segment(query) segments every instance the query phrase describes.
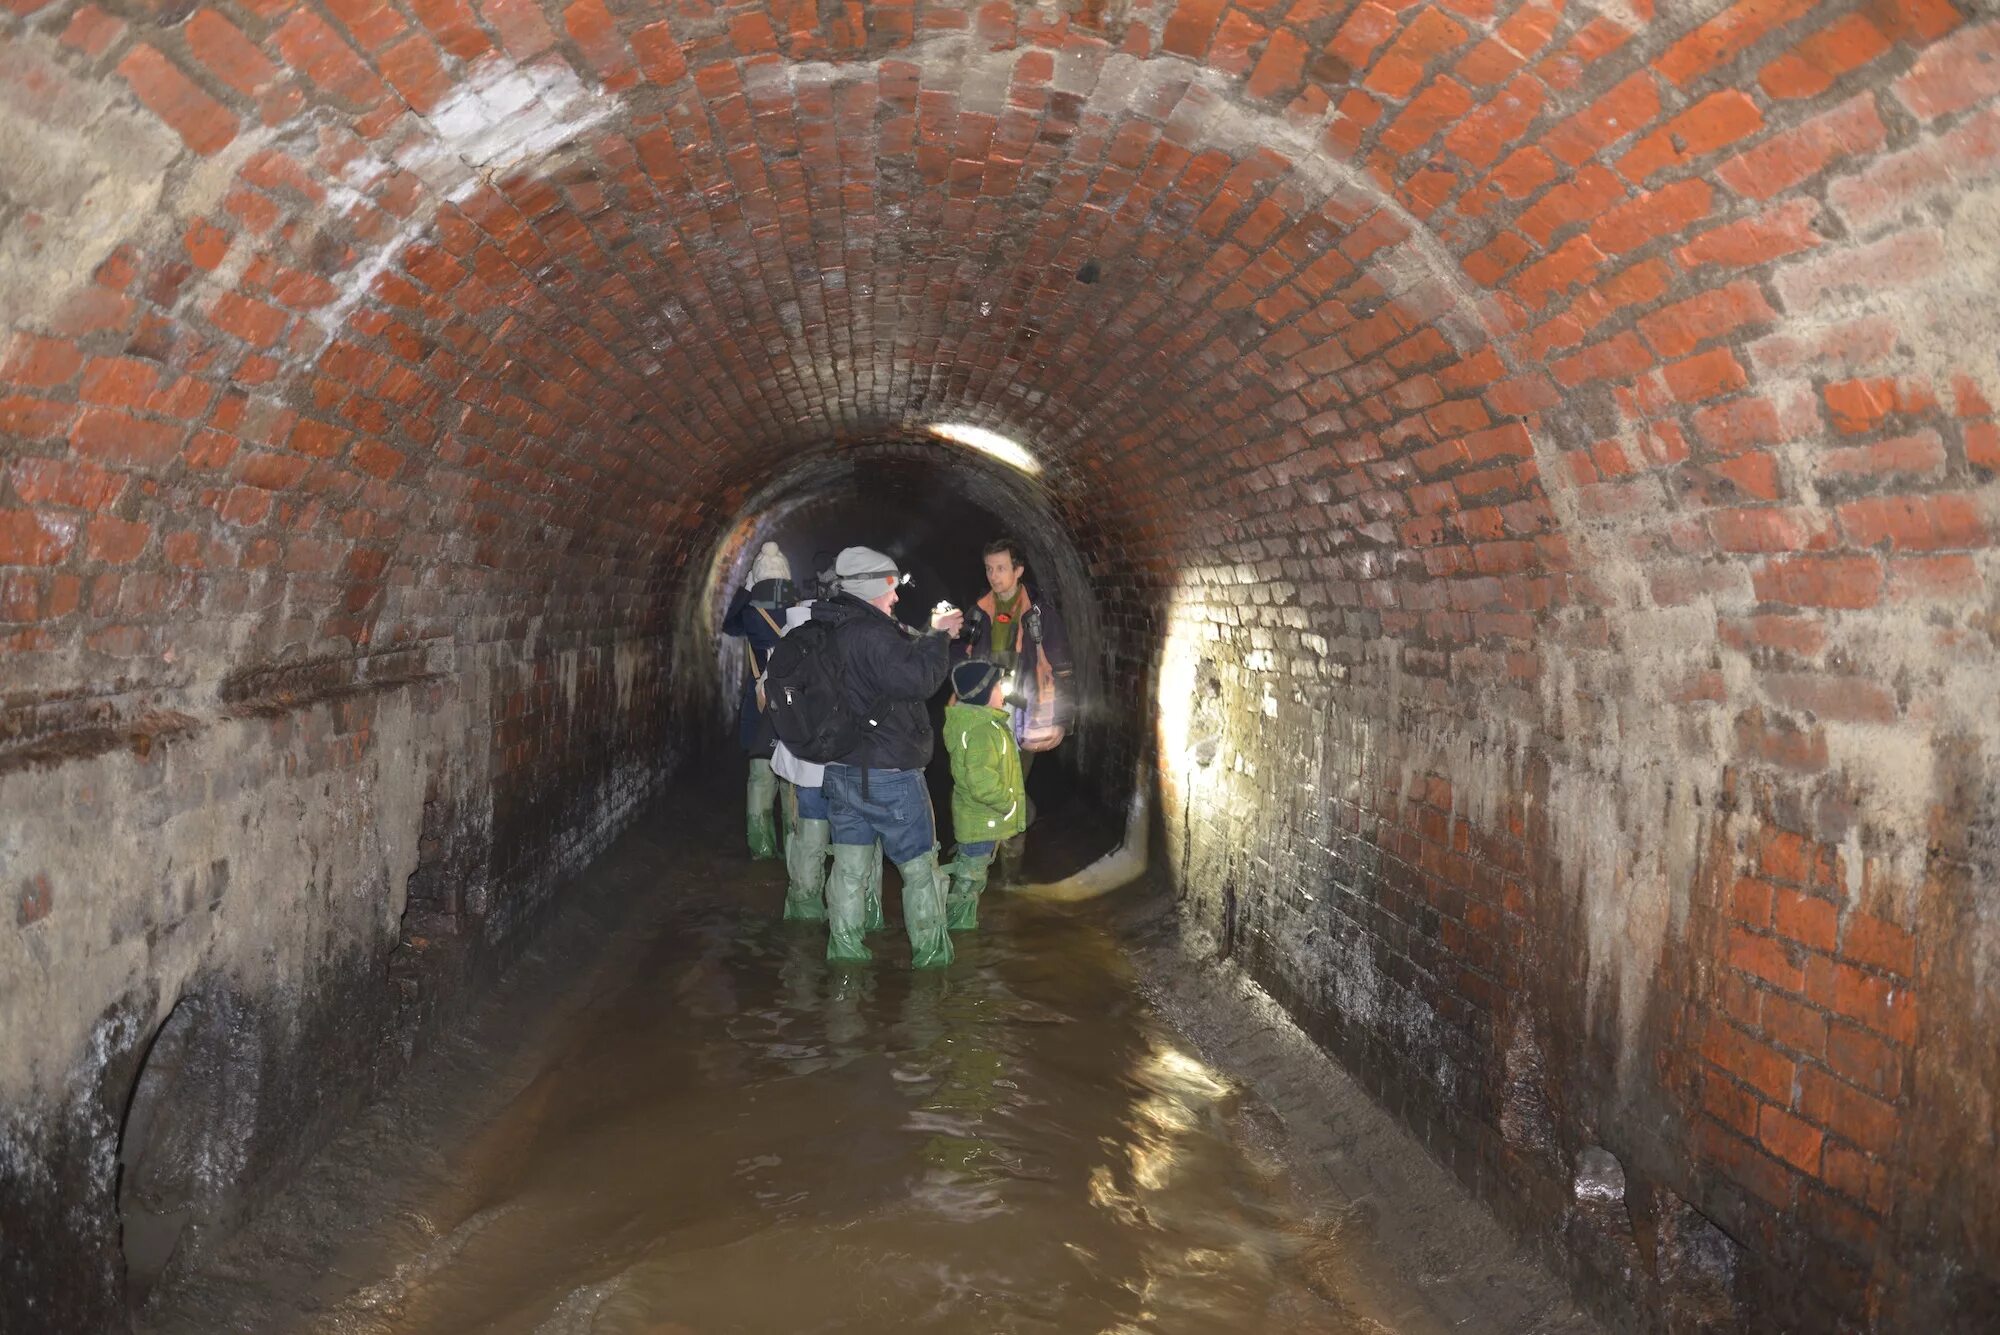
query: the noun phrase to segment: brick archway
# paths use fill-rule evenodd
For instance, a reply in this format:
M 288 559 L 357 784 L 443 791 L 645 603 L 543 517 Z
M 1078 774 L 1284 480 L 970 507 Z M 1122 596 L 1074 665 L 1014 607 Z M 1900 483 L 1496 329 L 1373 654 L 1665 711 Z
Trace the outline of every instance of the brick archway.
M 1209 785 L 1213 811 L 1172 832 L 1198 904 L 1234 886 L 1236 955 L 1342 1053 L 1456 1147 L 1470 1179 L 1546 1203 L 1578 1145 L 1604 1145 L 1723 1223 L 1761 1265 L 1746 1293 L 1807 1323 L 1870 1310 L 1955 1313 L 1982 1299 L 1924 1259 L 2000 1251 L 2000 1220 L 1982 1200 L 2000 1068 L 1978 1038 L 1992 1013 L 1995 717 L 1993 317 L 2000 28 L 1951 0 L 1189 3 L 636 5 L 522 0 L 172 5 L 13 0 L 0 75 L 23 145 L 10 165 L 0 380 L 0 628 L 15 801 L 61 806 L 47 763 L 113 766 L 135 736 L 202 749 L 278 707 L 329 713 L 268 745 L 330 775 L 384 763 L 368 692 L 418 692 L 425 820 L 488 876 L 500 935 L 662 777 L 678 723 L 661 707 L 675 600 L 750 496 L 804 452 L 854 450 L 948 415 L 1008 429 L 1047 462 L 1050 501 L 1103 595 L 1112 669 L 1135 681 L 1206 665 L 1215 744 L 1242 764 L 1162 778 Z M 24 1043 L 0 1091 L 43 1099 L 101 1008 L 153 961 Z M 1563 1088 L 1546 1135 L 1511 1136 L 1501 1109 L 1526 1051 Z M 77 958 L 99 947 L 57 886 L 20 904 Z M 1252 862 L 1289 889 L 1244 892 Z

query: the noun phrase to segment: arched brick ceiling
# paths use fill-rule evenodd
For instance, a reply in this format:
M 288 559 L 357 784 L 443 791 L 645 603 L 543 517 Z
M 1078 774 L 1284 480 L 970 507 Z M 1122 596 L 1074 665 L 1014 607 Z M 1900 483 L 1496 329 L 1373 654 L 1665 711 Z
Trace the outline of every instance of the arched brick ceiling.
M 755 489 L 804 453 L 950 416 L 1011 430 L 1047 459 L 1058 505 L 1141 586 L 1226 561 L 1319 588 L 1358 632 L 1411 638 L 1419 693 L 1467 676 L 1516 686 L 1509 713 L 1545 722 L 1536 621 L 1557 609 L 1580 654 L 1617 637 L 1606 621 L 1714 596 L 1814 610 L 1967 595 L 1983 582 L 1969 555 L 1990 532 L 1991 370 L 1959 352 L 1991 316 L 1936 303 L 1940 282 L 1991 269 L 1989 188 L 1937 221 L 1938 187 L 1991 169 L 1995 34 L 1944 0 L 1865 4 L 1577 2 L 959 5 L 426 3 L 12 4 L 5 83 L 24 146 L 10 164 L 13 335 L 0 368 L 12 448 L 0 524 L 15 685 L 187 685 L 249 661 L 451 634 L 511 635 L 531 613 L 582 628 L 669 585 Z M 1714 631 L 1677 656 L 1654 695 L 1702 696 Z M 1782 651 L 1785 620 L 1758 614 L 1720 632 Z M 1583 695 L 1615 688 L 1616 668 L 1571 683 Z
M 1940 307 L 1940 285 L 1992 268 L 1989 189 L 1934 222 L 1935 186 L 1991 164 L 1993 36 L 1940 0 L 1823 7 L 1753 0 L 1654 18 L 1633 4 L 1110 8 L 607 8 L 573 5 L 234 7 L 114 14 L 90 5 L 16 13 L 7 88 L 34 131 L 14 173 L 21 222 L 6 409 L 15 444 L 4 523 L 14 671 L 23 684 L 174 683 L 264 659 L 436 636 L 589 626 L 665 584 L 751 493 L 806 452 L 950 416 L 1011 430 L 1048 459 L 1052 493 L 1140 587 L 1223 563 L 1318 586 L 1348 617 L 1348 657 L 1393 637 L 1418 694 L 1498 680 L 1504 710 L 1539 726 L 1634 674 L 1591 653 L 1702 599 L 1831 611 L 1976 593 L 1986 541 L 1992 434 L 1978 304 Z M 1646 643 L 1647 703 L 1712 696 L 1713 638 L 1677 631 L 1668 663 Z M 1787 622 L 1757 613 L 1719 630 L 1782 653 Z M 1853 685 L 1830 708 L 1868 714 L 1883 686 Z M 1789 741 L 1750 729 L 1741 739 L 1782 764 Z M 1568 635 L 1568 686 L 1541 672 Z
M 1041 485 L 1103 601 L 1111 672 L 1135 713 L 1157 694 L 1161 809 L 1189 921 L 1228 922 L 1257 977 L 1394 1085 L 1415 1119 L 1478 1128 L 1482 1175 L 1550 1146 L 1508 1130 L 1516 1083 L 1555 1073 L 1566 1138 L 1631 1127 L 1633 1160 L 1761 1238 L 1804 1237 L 1841 1313 L 1907 1281 L 1872 1260 L 1885 1237 L 1922 1295 L 1996 1247 L 1993 869 L 2000 372 L 2000 23 L 1976 0 L 1052 0 L 1041 5 L 560 0 L 0 0 L 0 303 L 11 329 L 0 355 L 0 731 L 213 697 L 231 673 L 424 641 L 527 647 L 493 699 L 495 773 L 520 776 L 493 829 L 559 826 L 545 797 L 583 790 L 533 769 L 553 651 L 657 641 L 749 510 L 827 452 L 909 441 L 940 417 L 1009 431 L 1048 464 Z M 1192 775 L 1193 730 L 1227 762 Z
M 5 85 L 25 146 L 12 158 L 7 426 L 15 441 L 0 510 L 12 685 L 39 691 L 198 691 L 232 670 L 410 642 L 575 636 L 658 623 L 749 498 L 815 451 L 901 436 L 939 417 L 1006 429 L 1049 462 L 1044 484 L 1110 596 L 1212 620 L 1257 589 L 1385 722 L 1416 706 L 1474 720 L 1487 746 L 1554 745 L 1661 817 L 1636 736 L 1699 762 L 1701 790 L 1730 762 L 1806 772 L 1871 747 L 1863 732 L 1821 729 L 1917 711 L 1993 737 L 1950 688 L 1947 643 L 1907 629 L 1928 608 L 1979 608 L 1992 522 L 1994 315 L 1963 288 L 1993 274 L 1995 33 L 1945 1 L 1609 3 L 1056 6 L 425 4 L 15 5 Z M 1871 671 L 1804 674 L 1824 647 Z M 1143 635 L 1121 648 L 1134 672 L 1157 650 Z
M 1842 4 L 1749 0 L 1664 11 L 1625 2 L 1042 6 L 427 4 L 13 4 L 5 86 L 25 144 L 10 163 L 13 335 L 0 368 L 12 449 L 0 526 L 15 685 L 194 685 L 248 663 L 467 633 L 496 639 L 633 617 L 799 456 L 952 417 L 1012 431 L 1049 462 L 1048 488 L 1108 577 L 1154 599 L 1196 567 L 1312 589 L 1324 651 L 1368 678 L 1370 643 L 1392 641 L 1399 684 L 1435 702 L 1471 689 L 1523 725 L 1610 737 L 1594 700 L 1639 676 L 1648 706 L 1716 698 L 1717 638 L 1768 659 L 1808 632 L 1784 617 L 1980 595 L 1995 452 L 1990 358 L 1967 356 L 1993 318 L 1949 286 L 1992 270 L 1992 187 L 1941 196 L 1992 167 L 1995 34 L 1943 0 Z M 1865 716 L 1892 686 L 1854 684 L 1824 706 Z M 1739 720 L 1735 740 L 1782 764 L 1790 741 Z M 1689 604 L 1743 610 L 1690 635 Z

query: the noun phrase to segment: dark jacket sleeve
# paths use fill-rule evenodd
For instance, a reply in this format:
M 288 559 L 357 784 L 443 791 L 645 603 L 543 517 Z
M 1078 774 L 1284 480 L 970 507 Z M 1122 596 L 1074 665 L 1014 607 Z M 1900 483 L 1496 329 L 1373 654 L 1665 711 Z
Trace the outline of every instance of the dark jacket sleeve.
M 895 626 L 884 624 L 871 634 L 867 640 L 868 678 L 880 701 L 906 700 L 927 701 L 942 685 L 950 669 L 949 641 L 945 635 L 932 632 L 910 637 Z
M 1041 613 L 1042 627 L 1041 645 L 1053 671 L 1059 680 L 1072 676 L 1073 664 L 1066 626 L 1061 614 L 1050 604 L 1037 604 Z
M 1076 695 L 1074 684 L 1074 668 L 1066 626 L 1060 614 L 1051 604 L 1036 604 L 1041 620 L 1039 647 L 1050 668 L 1056 695 L 1054 718 L 1056 722 L 1067 728 L 1075 717 Z
M 984 611 L 976 605 L 964 609 L 964 620 L 960 633 L 951 643 L 953 661 L 962 661 L 980 656 L 988 640 L 988 622 Z
M 731 636 L 742 637 L 749 632 L 744 618 L 749 611 L 751 595 L 749 588 L 739 588 L 732 600 L 720 626 L 720 633 Z

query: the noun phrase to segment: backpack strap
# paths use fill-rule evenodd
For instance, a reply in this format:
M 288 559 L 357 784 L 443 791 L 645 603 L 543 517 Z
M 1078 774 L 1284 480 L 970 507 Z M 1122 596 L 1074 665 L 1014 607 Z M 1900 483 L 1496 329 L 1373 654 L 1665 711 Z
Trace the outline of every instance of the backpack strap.
M 765 681 L 768 674 L 768 658 L 761 669 L 756 666 L 754 645 L 751 650 L 751 659 L 755 684 L 755 696 L 759 712 L 765 712 L 769 706 Z M 767 609 L 760 605 L 753 605 L 755 610 L 777 636 L 783 637 L 784 631 L 772 617 Z

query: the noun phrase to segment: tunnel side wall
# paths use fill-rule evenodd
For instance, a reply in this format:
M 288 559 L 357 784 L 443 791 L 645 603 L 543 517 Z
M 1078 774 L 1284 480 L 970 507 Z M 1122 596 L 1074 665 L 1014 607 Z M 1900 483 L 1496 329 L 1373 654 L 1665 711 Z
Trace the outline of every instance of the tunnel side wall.
M 663 640 L 607 637 L 597 643 L 532 651 L 517 643 L 400 652 L 241 676 L 205 711 L 157 711 L 117 727 L 57 730 L 11 756 L 0 776 L 0 811 L 37 814 L 4 824 L 9 925 L 0 943 L 0 1236 L 36 1241 L 0 1249 L 0 1330 L 114 1330 L 123 1320 L 118 1184 L 121 1125 L 151 1040 L 177 1001 L 190 997 L 211 1020 L 164 1116 L 200 1123 L 177 1130 L 177 1163 L 152 1167 L 191 1215 L 178 1264 L 231 1226 L 395 1071 L 475 979 L 518 949 L 562 880 L 599 853 L 671 772 L 680 743 L 662 709 Z
M 1991 1108 L 1996 1075 L 1981 958 L 1991 958 L 1995 797 L 1965 738 L 1939 735 L 1927 867 L 1903 911 L 1871 871 L 1865 896 L 1846 793 L 1830 782 L 1814 797 L 1749 765 L 1723 767 L 1709 787 L 1699 768 L 1642 753 L 1650 784 L 1455 714 L 1434 696 L 1309 648 L 1289 611 L 1322 628 L 1352 617 L 1243 570 L 1179 596 L 1160 663 L 1163 840 L 1190 950 L 1235 960 L 1467 1182 L 1545 1250 L 1621 1328 L 1986 1330 L 1996 1309 Z M 1621 1163 L 1625 1194 L 1612 1205 L 1589 1198 L 1578 1178 L 1605 1149 Z M 1664 827 L 1678 860 L 1647 866 L 1637 849 Z
M 1209 307 L 1168 332 L 1168 368 L 1138 383 L 1171 413 L 1135 406 L 1099 424 L 1119 533 L 1094 550 L 1122 647 L 1117 679 L 1155 681 L 1164 839 L 1192 946 L 1236 959 L 1488 1200 L 1546 1246 L 1623 1328 L 1987 1330 L 2000 1318 L 2000 1057 L 1990 1039 L 2000 1015 L 2000 715 L 1996 715 L 1994 323 L 1984 292 L 1994 271 L 1993 28 L 1945 7 L 1877 6 L 1825 20 L 1850 34 L 1876 22 L 1932 46 L 1850 74 L 1812 114 L 1770 91 L 1817 45 L 1797 32 L 1728 40 L 1742 5 L 1706 24 L 1668 8 L 1575 69 L 1587 94 L 1549 118 L 1507 93 L 1456 121 L 1449 76 L 1438 73 L 1380 137 L 1444 147 L 1380 158 L 1410 216 L 1371 213 L 1323 250 L 1283 229 L 1300 211 L 1284 189 L 1220 189 L 1196 220 L 1226 249 L 1194 285 Z M 1557 184 L 1525 209 L 1483 249 L 1455 228 L 1507 206 L 1510 169 L 1547 163 Z M 1665 110 L 1651 97 L 1685 60 L 1711 79 Z M 1731 105 L 1745 117 L 1710 150 L 1689 130 Z M 1449 152 L 1503 164 L 1474 187 Z M 1211 57 L 1231 42 L 1228 24 L 1188 39 Z M 1595 1186 L 1607 1155 L 1622 1167 L 1622 1193 Z M 1554 49 L 1577 57 L 1600 21 Z M 1444 22 L 1425 7 L 1403 39 Z
M 0 497 L 0 661 L 10 698 L 126 682 L 147 709 L 215 712 L 183 689 L 234 669 L 459 634 L 542 661 L 524 621 L 553 608 L 624 626 L 753 489 L 810 445 L 950 414 L 1013 432 L 1037 449 L 1105 602 L 1111 695 L 1155 689 L 1165 833 L 1195 935 L 1237 955 L 1466 1174 L 1606 1291 L 1743 1304 L 1761 1326 L 1976 1329 L 2000 1290 L 2000 970 L 1996 609 L 2000 27 L 1981 0 L 1157 4 L 608 7 L 600 2 L 124 7 L 18 0 L 0 20 L 9 224 L 0 235 L 8 473 Z M 571 837 L 556 787 L 484 799 L 469 780 L 436 827 L 470 868 Z M 24 881 L 20 952 L 45 951 L 73 901 Z M 1569 1184 L 1602 1149 L 1627 1165 L 1625 1199 L 1580 1201 Z

